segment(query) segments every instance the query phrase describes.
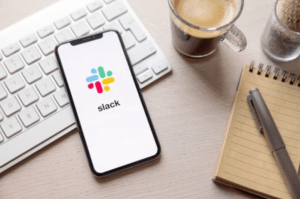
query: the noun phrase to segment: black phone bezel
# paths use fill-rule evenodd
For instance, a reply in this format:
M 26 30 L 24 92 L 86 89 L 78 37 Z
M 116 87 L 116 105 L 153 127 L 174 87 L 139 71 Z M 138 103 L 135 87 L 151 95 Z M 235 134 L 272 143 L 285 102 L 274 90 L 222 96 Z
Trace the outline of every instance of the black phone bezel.
M 56 46 L 55 51 L 56 58 L 57 58 L 60 69 L 65 85 L 65 87 L 69 97 L 71 106 L 72 107 L 77 126 L 80 135 L 85 151 L 89 164 L 93 174 L 98 177 L 103 177 L 114 174 L 123 170 L 140 165 L 147 162 L 152 161 L 158 158 L 161 153 L 161 149 L 159 141 L 157 136 L 149 113 L 137 81 L 135 77 L 133 69 L 123 41 L 120 35 L 117 31 L 113 30 L 108 30 L 92 35 L 91 35 L 70 41 L 65 42 L 60 44 Z M 98 173 L 95 169 L 93 165 L 87 145 L 81 125 L 74 102 L 65 74 L 58 50 L 60 46 L 70 43 L 72 45 L 79 45 L 82 43 L 90 42 L 90 41 L 103 38 L 103 34 L 107 32 L 115 32 L 118 37 L 120 42 L 130 71 L 141 102 L 145 113 L 155 141 L 157 149 L 157 153 L 154 155 L 131 163 L 108 171 L 103 173 Z

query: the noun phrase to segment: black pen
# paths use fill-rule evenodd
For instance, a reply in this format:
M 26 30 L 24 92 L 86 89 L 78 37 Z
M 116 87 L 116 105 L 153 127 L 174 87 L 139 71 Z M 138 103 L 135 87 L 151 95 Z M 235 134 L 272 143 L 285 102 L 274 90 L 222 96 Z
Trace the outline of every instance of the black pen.
M 248 100 L 252 111 L 260 132 L 264 134 L 265 137 L 279 168 L 284 178 L 288 188 L 291 194 L 294 199 L 300 199 L 300 182 L 297 174 L 293 164 L 287 152 L 286 147 L 284 143 L 276 125 L 262 96 L 258 88 L 254 88 L 249 91 Z

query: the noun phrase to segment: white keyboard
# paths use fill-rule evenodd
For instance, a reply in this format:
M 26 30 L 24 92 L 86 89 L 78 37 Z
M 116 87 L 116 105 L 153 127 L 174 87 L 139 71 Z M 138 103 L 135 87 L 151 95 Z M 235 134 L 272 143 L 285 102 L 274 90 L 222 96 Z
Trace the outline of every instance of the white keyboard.
M 63 84 L 55 57 L 53 52 L 57 44 L 72 39 L 96 32 L 111 29 L 115 29 L 121 33 L 126 48 L 139 84 L 141 89 L 171 71 L 170 65 L 167 59 L 144 26 L 135 14 L 126 0 L 98 0 L 90 2 L 83 0 L 65 0 L 60 1 L 5 29 L 0 32 L 0 115 L 0 174 L 4 171 L 50 143 L 76 128 L 75 122 Z

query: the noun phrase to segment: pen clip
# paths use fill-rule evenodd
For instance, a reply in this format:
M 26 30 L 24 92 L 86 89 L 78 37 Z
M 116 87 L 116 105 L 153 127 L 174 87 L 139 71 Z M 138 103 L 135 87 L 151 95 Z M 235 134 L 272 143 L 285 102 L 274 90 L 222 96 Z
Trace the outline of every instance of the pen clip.
M 253 113 L 254 118 L 257 124 L 258 128 L 261 133 L 263 133 L 263 131 L 262 127 L 260 123 L 260 121 L 258 117 L 257 113 L 253 104 L 253 103 L 252 99 L 250 95 L 248 95 L 247 98 L 248 101 L 251 109 Z

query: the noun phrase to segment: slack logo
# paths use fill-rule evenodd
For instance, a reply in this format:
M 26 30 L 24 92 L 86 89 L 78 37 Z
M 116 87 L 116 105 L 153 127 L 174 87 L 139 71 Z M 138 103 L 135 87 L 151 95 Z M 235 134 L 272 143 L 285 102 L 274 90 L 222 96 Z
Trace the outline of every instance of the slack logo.
M 110 87 L 108 85 L 114 82 L 116 80 L 112 77 L 111 77 L 113 73 L 111 71 L 107 71 L 107 73 L 105 73 L 104 68 L 100 66 L 97 71 L 95 68 L 91 69 L 91 72 L 93 75 L 87 78 L 86 79 L 87 83 L 89 83 L 88 86 L 89 89 L 93 89 L 95 87 L 97 91 L 99 94 L 103 93 L 103 91 L 104 89 L 107 93 L 110 89 Z M 102 81 L 98 79 L 100 78 L 98 77 L 102 78 Z

